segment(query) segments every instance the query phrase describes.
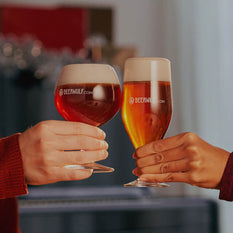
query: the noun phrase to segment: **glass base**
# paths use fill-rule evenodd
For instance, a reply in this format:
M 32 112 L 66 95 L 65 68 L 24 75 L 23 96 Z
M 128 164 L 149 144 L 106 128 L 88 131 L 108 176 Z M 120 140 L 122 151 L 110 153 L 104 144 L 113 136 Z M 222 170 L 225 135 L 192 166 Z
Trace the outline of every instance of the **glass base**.
M 126 184 L 124 184 L 124 187 L 169 187 L 169 185 L 165 183 L 154 183 L 150 182 L 142 181 L 138 179 L 136 180 L 135 180 Z
M 114 171 L 116 169 L 109 167 L 99 164 L 95 163 L 87 163 L 89 164 L 75 165 L 68 165 L 64 166 L 65 168 L 72 169 L 92 169 L 93 171 L 93 173 L 109 173 Z

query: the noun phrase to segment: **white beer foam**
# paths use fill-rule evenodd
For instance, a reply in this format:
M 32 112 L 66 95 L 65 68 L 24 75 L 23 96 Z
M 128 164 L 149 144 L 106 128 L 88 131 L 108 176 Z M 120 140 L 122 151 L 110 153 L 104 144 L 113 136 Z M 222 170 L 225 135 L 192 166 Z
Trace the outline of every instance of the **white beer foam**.
M 134 58 L 130 58 L 126 60 L 124 72 L 124 82 L 133 81 L 167 81 L 171 82 L 171 69 L 170 62 L 169 60 L 165 58 L 153 57 L 136 57 Z
M 105 64 L 93 64 L 89 63 L 91 64 L 72 64 L 64 66 L 58 78 L 56 86 L 67 84 L 90 83 L 104 83 L 119 84 L 119 80 L 117 75 L 113 67 L 109 65 Z

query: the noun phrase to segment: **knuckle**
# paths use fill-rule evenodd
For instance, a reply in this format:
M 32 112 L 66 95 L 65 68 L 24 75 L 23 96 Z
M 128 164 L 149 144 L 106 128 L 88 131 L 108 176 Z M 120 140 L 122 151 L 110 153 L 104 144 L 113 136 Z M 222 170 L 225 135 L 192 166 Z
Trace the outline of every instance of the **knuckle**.
M 192 144 L 195 143 L 198 139 L 198 135 L 192 132 L 186 132 L 188 133 L 184 133 L 183 137 L 185 142 L 190 143 L 188 144 Z
M 152 143 L 152 151 L 156 153 L 164 150 L 163 149 L 162 141 L 155 141 L 153 142 Z
M 194 170 L 195 168 L 195 170 L 200 168 L 201 166 L 201 162 L 199 161 L 191 161 L 190 163 L 189 161 L 189 166 L 191 170 Z
M 196 184 L 201 182 L 201 178 L 199 174 L 200 173 L 195 172 L 197 171 L 194 171 L 190 172 L 190 179 L 192 183 L 192 184 Z
M 160 165 L 160 170 L 162 174 L 167 172 L 169 168 L 169 165 L 166 163 L 164 163 Z
M 48 151 L 48 147 L 49 148 L 47 140 L 43 139 L 44 138 L 40 138 L 37 140 L 36 147 L 37 151 L 41 152 L 45 152 Z
M 174 172 L 178 172 L 182 170 L 181 166 L 179 161 L 175 161 L 172 163 L 170 163 L 169 168 L 170 173 L 171 171 Z
M 40 135 L 41 135 L 45 134 L 48 130 L 48 128 L 49 122 L 45 121 L 38 123 L 35 127 L 36 133 Z
M 163 161 L 164 159 L 164 155 L 162 153 L 158 153 L 154 155 L 154 161 L 155 163 L 159 163 Z
M 199 149 L 197 145 L 189 145 L 185 147 L 186 154 L 188 155 L 191 160 L 199 160 L 200 158 L 199 153 Z
M 168 173 L 164 179 L 164 182 L 170 182 L 174 181 L 174 177 L 172 173 Z

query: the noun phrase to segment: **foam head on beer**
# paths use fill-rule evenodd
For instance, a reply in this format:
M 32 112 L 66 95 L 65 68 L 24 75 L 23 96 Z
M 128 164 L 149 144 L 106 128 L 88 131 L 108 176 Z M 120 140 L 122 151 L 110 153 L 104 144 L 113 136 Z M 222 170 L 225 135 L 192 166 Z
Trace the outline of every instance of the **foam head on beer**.
M 108 83 L 119 84 L 119 81 L 116 73 L 112 66 L 105 64 L 72 64 L 64 66 L 60 74 L 56 85 L 71 84 L 78 81 L 80 83 Z
M 171 75 L 170 62 L 168 59 L 164 58 L 156 57 L 152 58 L 148 57 L 139 58 L 135 57 L 137 58 L 128 58 L 125 64 L 124 76 L 124 80 L 125 82 L 134 81 L 167 81 L 171 81 Z

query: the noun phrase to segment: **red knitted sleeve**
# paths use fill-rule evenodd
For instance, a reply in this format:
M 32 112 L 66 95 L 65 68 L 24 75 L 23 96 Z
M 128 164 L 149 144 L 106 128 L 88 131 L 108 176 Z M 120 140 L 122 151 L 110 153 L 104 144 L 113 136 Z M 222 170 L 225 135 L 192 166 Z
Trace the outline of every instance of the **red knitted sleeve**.
M 229 157 L 224 171 L 220 186 L 220 192 L 219 199 L 230 201 L 233 201 L 233 152 L 232 152 Z
M 25 182 L 25 180 L 23 166 L 18 140 L 20 134 L 16 134 L 14 135 L 0 139 L 0 199 L 12 197 L 27 194 L 27 186 Z

